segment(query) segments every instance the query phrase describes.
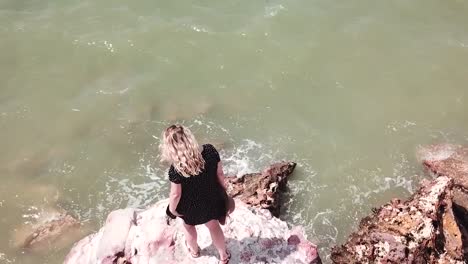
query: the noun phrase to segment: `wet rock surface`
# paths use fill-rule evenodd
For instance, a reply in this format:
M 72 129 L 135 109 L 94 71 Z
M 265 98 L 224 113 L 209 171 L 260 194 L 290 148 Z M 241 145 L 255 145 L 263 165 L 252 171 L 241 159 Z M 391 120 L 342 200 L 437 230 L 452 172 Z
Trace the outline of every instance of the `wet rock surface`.
M 211 239 L 207 228 L 203 226 L 197 226 L 198 236 L 198 242 L 201 249 L 201 257 L 196 259 L 191 258 L 186 247 L 183 232 L 182 220 L 178 219 L 168 223 L 165 213 L 168 200 L 163 200 L 144 210 L 129 208 L 112 212 L 108 217 L 104 226 L 98 233 L 89 236 L 76 243 L 65 260 L 65 264 L 128 263 L 136 264 L 163 263 L 218 263 L 217 251 L 211 243 Z M 283 221 L 274 217 L 270 211 L 272 206 L 264 206 L 263 202 L 256 203 L 251 201 L 272 201 L 267 197 L 275 197 L 279 189 L 275 185 L 285 184 L 285 180 L 295 167 L 295 163 L 280 163 L 273 165 L 262 173 L 247 175 L 237 182 L 229 187 L 231 192 L 240 188 L 249 188 L 246 195 L 236 194 L 236 209 L 222 228 L 225 234 L 228 248 L 232 255 L 231 263 L 309 263 L 316 264 L 321 263 L 316 246 L 306 239 L 303 229 L 298 226 L 291 228 Z M 235 179 L 229 178 L 228 183 Z M 243 200 L 250 201 L 248 205 Z
M 420 149 L 418 154 L 425 167 L 436 176 L 444 175 L 453 179 L 454 185 L 452 192 L 453 194 L 453 211 L 462 236 L 464 256 L 465 259 L 468 263 L 468 147 L 464 146 L 448 144 L 441 144 L 425 147 Z
M 80 227 L 80 223 L 75 219 L 71 216 L 67 214 L 59 215 L 59 218 L 49 221 L 37 227 L 25 240 L 23 246 L 25 248 L 35 248 L 40 247 L 41 244 L 50 244 L 52 241 L 57 239 L 65 233 L 70 231 L 72 229 L 77 229 Z
M 362 220 L 357 231 L 350 235 L 346 243 L 332 249 L 332 262 L 337 263 L 455 263 L 459 264 L 466 263 L 468 255 L 468 239 L 467 202 L 466 195 L 468 175 L 468 148 L 454 145 L 437 145 L 421 148 L 418 153 L 423 165 L 438 177 L 431 181 L 423 181 L 422 185 L 418 191 L 406 201 L 396 199 L 374 211 L 374 213 Z
M 260 173 L 247 174 L 240 177 L 226 177 L 226 181 L 228 188 L 228 193 L 231 197 L 239 199 L 249 205 L 261 208 L 268 209 L 274 216 L 278 216 L 280 211 L 280 190 L 283 190 L 287 182 L 287 178 L 294 170 L 297 164 L 293 162 L 281 162 L 272 165 Z

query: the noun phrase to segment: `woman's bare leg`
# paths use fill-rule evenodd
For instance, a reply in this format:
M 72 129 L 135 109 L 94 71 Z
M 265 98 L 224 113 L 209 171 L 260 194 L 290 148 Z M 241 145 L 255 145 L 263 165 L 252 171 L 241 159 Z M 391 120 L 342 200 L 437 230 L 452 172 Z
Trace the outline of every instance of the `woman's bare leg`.
M 209 230 L 214 245 L 217 249 L 219 253 L 220 259 L 223 260 L 227 258 L 228 257 L 226 249 L 225 237 L 218 221 L 219 220 L 212 220 L 205 224 Z
M 191 225 L 188 225 L 184 223 L 185 237 L 187 244 L 192 252 L 194 252 L 194 253 L 198 251 L 197 236 L 197 232 L 195 226 Z

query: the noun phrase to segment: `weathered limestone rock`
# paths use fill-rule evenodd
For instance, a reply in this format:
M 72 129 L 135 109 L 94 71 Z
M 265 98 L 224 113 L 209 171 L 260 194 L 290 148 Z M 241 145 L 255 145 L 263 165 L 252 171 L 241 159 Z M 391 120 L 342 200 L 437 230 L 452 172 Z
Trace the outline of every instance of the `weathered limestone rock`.
M 296 166 L 296 163 L 290 162 L 280 162 L 272 165 L 260 173 L 247 174 L 239 178 L 233 176 L 231 177 L 226 177 L 226 181 L 228 188 L 228 192 L 231 197 L 240 199 L 241 200 L 249 205 L 258 207 L 270 210 L 274 216 L 278 216 L 280 211 L 280 194 L 279 190 L 284 190 L 287 181 L 287 177 L 293 172 Z
M 285 184 L 286 178 L 294 169 L 296 163 L 279 163 L 271 166 L 262 173 L 246 175 L 242 177 L 237 181 L 232 178 L 227 179 L 230 191 L 236 197 L 236 209 L 230 216 L 223 228 L 226 238 L 228 248 L 232 255 L 231 263 L 302 263 L 317 264 L 321 262 L 317 252 L 317 247 L 306 239 L 303 229 L 299 227 L 289 228 L 285 222 L 272 216 L 271 212 L 265 209 L 279 208 L 277 196 L 280 187 Z M 218 263 L 218 257 L 206 227 L 198 225 L 198 241 L 202 250 L 200 258 L 192 259 L 185 246 L 183 231 L 182 220 L 178 219 L 168 224 L 165 213 L 168 201 L 164 200 L 145 210 L 133 209 L 129 208 L 112 212 L 109 216 L 104 227 L 97 233 L 84 238 L 73 247 L 65 260 L 65 264 L 94 264 L 117 263 L 137 264 L 174 263 Z M 249 202 L 247 205 L 242 200 Z
M 332 259 L 334 263 L 456 263 L 463 264 L 462 244 L 459 230 L 454 218 L 451 205 L 451 190 L 453 183 L 449 177 L 440 177 L 435 180 L 425 184 L 406 202 L 394 200 L 375 211 L 373 215 L 367 217 L 362 220 L 358 231 L 352 234 L 344 246 L 332 248 Z
M 418 152 L 420 158 L 426 168 L 437 176 L 442 175 L 448 176 L 454 180 L 453 197 L 453 205 L 455 217 L 461 232 L 464 246 L 465 259 L 468 259 L 468 147 L 448 144 L 440 144 L 421 148 Z
M 145 210 L 128 209 L 115 211 L 109 215 L 105 225 L 98 233 L 88 236 L 76 244 L 65 259 L 65 264 L 88 264 L 121 263 L 144 264 L 169 263 L 218 263 L 218 258 L 216 250 L 211 244 L 210 234 L 205 226 L 198 226 L 198 240 L 201 250 L 201 257 L 193 260 L 185 247 L 182 222 L 179 218 L 169 226 L 166 222 L 165 211 L 168 201 L 164 200 Z M 320 263 L 315 245 L 305 239 L 303 230 L 299 227 L 289 229 L 286 223 L 272 216 L 270 212 L 264 209 L 250 208 L 243 202 L 237 200 L 237 207 L 227 224 L 223 228 L 226 238 L 228 248 L 232 255 L 231 263 Z
M 468 148 L 454 145 L 436 145 L 422 148 L 418 152 L 419 158 L 428 169 L 438 177 L 432 181 L 424 181 L 421 188 L 409 199 L 404 202 L 395 200 L 375 210 L 373 214 L 363 219 L 360 224 L 358 231 L 352 234 L 343 246 L 332 248 L 332 259 L 334 263 L 455 263 L 459 264 L 466 263 L 468 256 L 468 191 Z

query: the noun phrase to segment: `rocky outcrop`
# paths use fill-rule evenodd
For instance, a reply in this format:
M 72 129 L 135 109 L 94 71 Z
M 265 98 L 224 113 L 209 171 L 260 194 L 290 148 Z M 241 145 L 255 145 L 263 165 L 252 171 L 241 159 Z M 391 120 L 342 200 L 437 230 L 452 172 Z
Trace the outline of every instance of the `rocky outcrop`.
M 215 249 L 212 245 L 208 230 L 203 226 L 197 226 L 198 234 L 198 240 L 201 250 L 201 257 L 193 260 L 185 246 L 182 221 L 178 219 L 168 224 L 165 212 L 168 201 L 164 199 L 146 210 L 132 209 L 117 210 L 111 213 L 108 217 L 104 226 L 98 233 L 88 236 L 76 244 L 72 249 L 65 260 L 65 264 L 128 263 L 136 264 L 169 263 L 218 263 L 218 257 Z M 229 249 L 232 255 L 231 263 L 320 263 L 316 246 L 307 240 L 301 227 L 289 228 L 285 222 L 272 216 L 271 212 L 263 208 L 257 208 L 242 202 L 249 196 L 241 196 L 242 200 L 236 198 L 236 209 L 223 227 Z M 278 189 L 271 185 L 276 182 L 278 186 L 284 183 L 285 178 L 294 168 L 293 163 L 281 163 L 284 165 L 275 165 L 254 177 L 261 180 L 257 180 L 246 186 L 260 188 L 250 193 L 256 197 L 276 197 L 276 194 L 266 194 L 270 192 L 277 193 Z M 243 176 L 243 182 L 250 182 L 252 176 Z M 277 177 L 271 180 L 262 179 L 266 177 Z M 230 191 L 238 188 L 230 185 Z
M 226 183 L 228 187 L 228 193 L 231 197 L 239 199 L 251 206 L 267 209 L 275 216 L 279 216 L 280 208 L 280 194 L 279 190 L 283 190 L 287 182 L 287 178 L 294 170 L 296 166 L 296 163 L 290 162 L 280 162 L 272 165 L 260 173 L 247 174 L 240 177 L 226 177 Z
M 178 220 L 170 225 L 166 224 L 165 210 L 167 205 L 167 200 L 159 202 L 150 208 L 142 211 L 132 209 L 118 210 L 110 214 L 104 227 L 97 233 L 82 240 L 75 245 L 65 260 L 65 264 L 126 263 L 139 264 L 146 263 L 218 263 L 216 250 L 211 244 L 210 236 L 207 229 L 202 226 L 197 227 L 198 231 L 198 241 L 201 248 L 201 257 L 193 260 L 185 247 L 182 222 Z M 304 231 L 300 228 L 289 229 L 286 223 L 274 217 L 266 210 L 250 208 L 241 201 L 237 201 L 237 207 L 224 229 L 228 247 L 232 255 L 232 263 L 318 263 L 316 247 L 304 238 Z
M 444 175 L 452 178 L 454 182 L 453 193 L 453 210 L 462 236 L 464 248 L 465 259 L 468 260 L 468 147 L 448 144 L 443 144 L 439 145 L 434 145 L 422 148 L 419 151 L 419 157 L 422 161 L 425 167 L 431 172 L 437 176 Z
M 454 263 L 460 264 L 466 263 L 467 255 L 467 229 L 466 184 L 468 173 L 468 152 L 466 148 L 448 145 L 439 145 L 423 148 L 419 151 L 419 155 L 424 165 L 438 176 L 432 181 L 424 181 L 418 191 L 405 202 L 396 199 L 374 211 L 374 213 L 362 220 L 357 231 L 352 234 L 344 245 L 332 249 L 332 262 L 337 263 Z
M 442 259 L 446 261 L 441 263 L 463 263 L 462 246 L 459 231 L 454 218 L 451 203 L 451 190 L 454 182 L 448 177 L 440 177 L 433 181 L 424 183 L 420 190 L 407 201 L 403 202 L 396 199 L 376 210 L 372 215 L 365 218 L 361 221 L 358 231 L 352 234 L 344 246 L 332 248 L 332 260 L 336 263 L 435 263 Z

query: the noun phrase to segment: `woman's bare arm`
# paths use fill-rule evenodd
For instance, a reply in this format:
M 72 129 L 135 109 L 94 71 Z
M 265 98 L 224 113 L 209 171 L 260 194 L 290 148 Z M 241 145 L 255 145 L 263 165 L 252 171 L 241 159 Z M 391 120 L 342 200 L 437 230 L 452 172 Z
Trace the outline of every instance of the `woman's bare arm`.
M 171 213 L 177 216 L 181 216 L 176 210 L 178 204 L 180 200 L 182 192 L 181 184 L 172 183 L 171 181 L 170 197 L 169 198 L 169 209 Z
M 218 180 L 222 187 L 226 190 L 225 177 L 223 169 L 222 161 L 218 162 L 217 169 L 217 174 Z

